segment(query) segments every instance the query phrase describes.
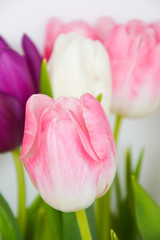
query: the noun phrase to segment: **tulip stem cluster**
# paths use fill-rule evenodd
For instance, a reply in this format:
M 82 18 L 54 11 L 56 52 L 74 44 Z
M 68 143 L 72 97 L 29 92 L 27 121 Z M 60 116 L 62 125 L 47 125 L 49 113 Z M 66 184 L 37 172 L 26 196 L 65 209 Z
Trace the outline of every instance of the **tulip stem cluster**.
M 26 198 L 25 185 L 25 181 L 23 168 L 22 164 L 19 160 L 20 153 L 20 149 L 15 149 L 17 150 L 12 151 L 12 153 L 16 170 L 17 177 L 18 191 L 18 215 L 17 217 L 19 225 L 21 229 L 21 230 L 23 234 L 25 230 L 26 214 Z
M 92 240 L 92 238 L 88 222 L 85 210 L 81 210 L 76 212 L 76 216 L 80 232 L 81 236 L 81 239 L 84 240 Z

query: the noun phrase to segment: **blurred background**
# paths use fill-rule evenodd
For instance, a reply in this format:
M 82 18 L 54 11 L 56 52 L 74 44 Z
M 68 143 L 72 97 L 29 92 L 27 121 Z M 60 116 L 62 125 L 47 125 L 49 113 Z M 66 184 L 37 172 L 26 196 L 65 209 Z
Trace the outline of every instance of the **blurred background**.
M 99 17 L 104 16 L 109 16 L 122 23 L 131 19 L 140 19 L 149 22 L 160 19 L 160 0 L 137 0 L 133 1 L 129 0 L 79 0 L 61 0 L 57 1 L 53 0 L 0 0 L 0 33 L 13 48 L 21 53 L 21 38 L 24 33 L 28 34 L 38 47 L 40 52 L 42 53 L 43 49 L 46 24 L 49 18 L 55 16 L 67 21 L 79 19 L 86 20 L 89 24 L 94 24 Z M 122 184 L 124 185 L 124 161 L 125 151 L 127 147 L 131 147 L 133 154 L 133 163 L 135 166 L 140 150 L 145 146 L 145 152 L 140 181 L 146 190 L 151 194 L 158 204 L 160 204 L 160 120 L 160 108 L 159 111 L 148 117 L 139 119 L 125 119 L 123 120 L 120 134 L 118 152 L 118 167 Z M 11 154 L 7 153 L 0 155 L 0 191 L 8 201 L 15 213 L 17 208 L 17 197 L 16 193 L 17 189 L 16 184 L 16 176 Z M 26 175 L 27 187 L 27 204 L 30 204 L 36 195 L 37 192 Z M 114 116 L 110 116 L 111 124 L 114 127 Z

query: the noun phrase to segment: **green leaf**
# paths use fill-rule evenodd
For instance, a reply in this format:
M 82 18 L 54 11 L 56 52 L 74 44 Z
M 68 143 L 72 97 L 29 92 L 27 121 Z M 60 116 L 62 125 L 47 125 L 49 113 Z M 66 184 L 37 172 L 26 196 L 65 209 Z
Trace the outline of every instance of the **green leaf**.
M 111 235 L 111 240 L 118 240 L 118 238 L 114 231 L 111 229 L 110 233 Z
M 86 212 L 89 225 L 92 237 L 93 240 L 96 240 L 97 239 L 96 226 L 95 220 L 94 209 L 94 204 L 92 204 L 88 209 L 87 207 Z
M 114 216 L 112 213 L 112 227 L 116 232 L 119 238 L 119 239 L 124 240 L 124 239 L 131 240 L 135 240 L 136 238 L 137 231 L 136 230 L 136 225 L 134 220 L 134 216 L 133 216 L 130 202 L 130 198 L 127 194 L 127 196 L 120 204 L 120 208 L 118 216 Z
M 102 96 L 103 96 L 101 92 L 96 98 L 101 104 Z
M 25 236 L 25 240 L 32 239 L 34 238 L 37 224 L 38 219 L 39 215 L 39 210 L 42 206 L 43 202 L 42 198 L 38 195 L 38 196 L 32 204 L 27 210 L 27 220 Z
M 49 227 L 51 234 L 52 235 L 54 240 L 61 240 L 62 238 L 62 213 L 59 211 L 51 207 L 44 202 L 43 203 L 43 207 L 45 212 L 46 222 L 48 227 Z
M 147 192 L 136 182 L 135 177 L 136 176 L 132 176 L 132 179 L 131 177 L 133 191 L 134 199 L 135 215 L 138 228 L 139 231 L 142 238 L 142 239 L 147 240 L 160 240 L 160 209 L 159 207 Z
M 15 218 L 9 206 L 1 194 L 0 195 L 0 231 L 4 239 L 9 240 L 7 239 L 18 240 L 22 240 L 22 237 L 19 229 Z
M 143 160 L 144 154 L 145 149 L 143 148 L 140 153 L 136 168 L 134 173 L 135 175 L 136 180 L 138 180 L 140 175 L 141 168 Z
M 49 78 L 47 70 L 47 63 L 45 59 L 42 60 L 41 68 L 41 72 L 40 85 L 40 93 L 47 95 L 52 98 L 53 98 L 53 95 L 51 87 Z
M 62 221 L 63 227 L 62 232 L 63 230 L 63 240 L 81 240 L 79 229 L 75 213 L 62 213 Z
M 54 209 L 45 203 L 41 197 L 42 196 L 38 196 L 33 203 L 29 208 L 27 211 L 27 226 L 25 240 L 31 239 L 38 240 L 36 239 L 42 240 L 40 239 L 61 240 L 62 238 L 62 227 L 61 216 L 61 212 L 58 211 Z
M 43 239 L 55 240 L 57 239 L 55 235 L 52 234 L 52 229 L 50 225 L 48 225 L 48 223 L 46 219 L 46 215 L 43 205 L 43 203 L 40 208 L 38 210 L 38 215 L 36 223 L 36 225 L 34 233 L 34 238 L 32 239 L 37 240 L 45 240 Z

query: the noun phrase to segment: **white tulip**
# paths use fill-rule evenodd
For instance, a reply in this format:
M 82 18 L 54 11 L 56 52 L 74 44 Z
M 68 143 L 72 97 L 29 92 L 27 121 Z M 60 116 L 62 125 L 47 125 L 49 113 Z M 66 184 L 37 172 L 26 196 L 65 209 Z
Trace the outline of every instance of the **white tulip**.
M 75 33 L 71 33 L 67 34 L 61 34 L 57 39 L 50 59 L 48 63 L 48 70 L 52 88 L 55 99 L 61 96 L 72 96 L 80 98 L 81 95 L 87 92 L 91 94 L 96 98 L 102 92 L 102 105 L 107 113 L 109 112 L 111 103 L 111 76 L 109 58 L 107 53 L 105 49 L 102 44 L 98 41 L 94 41 L 88 38 L 76 35 Z

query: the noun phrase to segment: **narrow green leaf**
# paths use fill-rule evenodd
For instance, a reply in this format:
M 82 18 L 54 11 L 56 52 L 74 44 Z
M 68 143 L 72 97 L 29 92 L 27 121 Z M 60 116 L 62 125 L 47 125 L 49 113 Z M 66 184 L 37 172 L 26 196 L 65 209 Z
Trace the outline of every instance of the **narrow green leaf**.
M 97 240 L 96 225 L 95 221 L 94 208 L 94 204 L 92 204 L 88 209 L 87 207 L 86 212 L 87 216 L 90 229 L 92 237 L 93 240 Z
M 101 104 L 101 102 L 103 96 L 101 92 L 96 98 Z
M 120 204 L 122 200 L 122 193 L 120 184 L 120 180 L 119 175 L 117 170 L 116 175 L 114 181 L 116 192 L 116 203 L 118 211 L 119 213 L 120 208 Z M 113 188 L 112 186 L 111 189 Z
M 22 237 L 19 229 L 15 218 L 8 204 L 5 200 L 1 194 L 0 195 L 0 231 L 4 239 L 9 240 L 7 239 L 18 240 L 22 240 Z
M 112 227 L 116 232 L 119 238 L 119 239 L 126 240 L 124 239 L 131 240 L 135 240 L 136 238 L 137 231 L 136 230 L 136 225 L 134 219 L 134 217 L 132 213 L 133 209 L 132 211 L 131 206 L 132 208 L 130 198 L 127 194 L 127 196 L 122 202 L 121 200 L 119 214 L 114 216 L 112 212 Z
M 114 231 L 111 229 L 110 233 L 111 235 L 111 240 L 118 240 L 118 238 Z
M 151 197 L 136 181 L 135 176 L 132 176 L 131 181 L 132 181 L 132 185 L 134 198 L 134 203 L 136 220 L 138 229 L 143 240 L 152 240 L 152 239 L 156 240 L 160 240 L 160 209 L 159 207 Z
M 81 240 L 79 229 L 75 213 L 62 213 L 62 221 L 63 227 L 62 232 L 63 230 L 63 240 Z
M 38 195 L 38 196 L 32 204 L 27 210 L 27 220 L 25 236 L 25 240 L 32 239 L 35 235 L 36 228 L 39 215 L 39 210 L 42 206 L 43 202 L 42 198 Z
M 54 240 L 62 240 L 62 213 L 59 211 L 55 209 L 54 209 L 48 205 L 44 202 L 43 203 L 43 207 L 45 212 L 46 222 L 50 230 L 51 234 L 52 235 Z
M 134 173 L 136 178 L 136 180 L 138 180 L 140 175 L 141 168 L 143 160 L 144 154 L 145 149 L 143 148 L 140 153 L 136 168 Z
M 42 60 L 41 68 L 41 72 L 40 85 L 40 93 L 47 95 L 52 98 L 53 98 L 53 95 L 51 87 L 49 78 L 47 70 L 47 63 L 45 59 Z

